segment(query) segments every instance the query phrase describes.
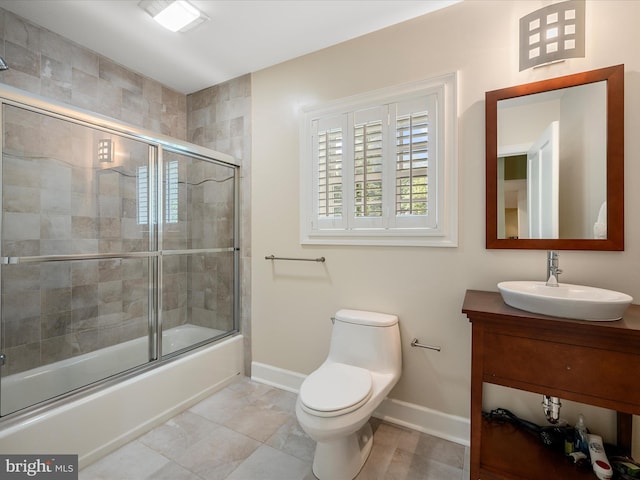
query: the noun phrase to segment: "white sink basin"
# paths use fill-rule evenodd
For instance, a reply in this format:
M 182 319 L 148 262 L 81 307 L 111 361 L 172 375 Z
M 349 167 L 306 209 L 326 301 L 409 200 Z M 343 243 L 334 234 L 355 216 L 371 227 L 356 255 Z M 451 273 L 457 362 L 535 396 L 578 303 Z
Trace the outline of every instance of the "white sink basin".
M 560 283 L 558 287 L 545 286 L 545 282 L 525 281 L 508 281 L 499 283 L 498 287 L 505 303 L 515 308 L 530 312 L 552 316 L 574 319 L 597 321 L 612 321 L 620 319 L 628 306 L 633 300 L 631 296 L 615 291 L 592 287 Z

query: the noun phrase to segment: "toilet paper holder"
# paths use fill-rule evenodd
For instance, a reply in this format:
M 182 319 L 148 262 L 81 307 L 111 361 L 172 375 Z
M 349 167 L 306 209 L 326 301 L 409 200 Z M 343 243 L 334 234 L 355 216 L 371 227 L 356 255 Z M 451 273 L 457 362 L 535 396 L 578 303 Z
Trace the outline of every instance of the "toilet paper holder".
M 419 343 L 419 341 L 417 338 L 413 338 L 413 339 L 410 344 L 413 347 L 418 347 L 428 349 L 430 350 L 441 351 L 441 347 L 437 346 L 427 345 Z

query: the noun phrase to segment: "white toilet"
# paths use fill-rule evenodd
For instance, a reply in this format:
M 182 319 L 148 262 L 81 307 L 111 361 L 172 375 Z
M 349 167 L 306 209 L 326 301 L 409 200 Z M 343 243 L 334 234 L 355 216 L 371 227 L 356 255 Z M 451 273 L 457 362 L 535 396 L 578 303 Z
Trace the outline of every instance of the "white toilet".
M 397 382 L 401 374 L 401 346 L 397 316 L 373 312 L 344 309 L 336 312 L 328 357 L 322 365 L 305 379 L 301 386 L 296 405 L 296 416 L 304 431 L 317 443 L 313 464 L 313 473 L 321 480 L 352 480 L 363 466 L 371 450 L 373 439 L 372 431 L 368 421 L 374 411 Z

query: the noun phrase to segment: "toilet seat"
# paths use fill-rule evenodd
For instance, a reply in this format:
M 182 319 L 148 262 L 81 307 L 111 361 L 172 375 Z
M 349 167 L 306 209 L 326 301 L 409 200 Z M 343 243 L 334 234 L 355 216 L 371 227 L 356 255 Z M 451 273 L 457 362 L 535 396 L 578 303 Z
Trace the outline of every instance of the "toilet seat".
M 367 370 L 362 368 L 340 363 L 331 363 L 321 367 L 308 376 L 303 383 L 300 390 L 301 407 L 309 414 L 321 417 L 331 417 L 345 414 L 357 409 L 371 397 L 373 388 L 371 373 Z

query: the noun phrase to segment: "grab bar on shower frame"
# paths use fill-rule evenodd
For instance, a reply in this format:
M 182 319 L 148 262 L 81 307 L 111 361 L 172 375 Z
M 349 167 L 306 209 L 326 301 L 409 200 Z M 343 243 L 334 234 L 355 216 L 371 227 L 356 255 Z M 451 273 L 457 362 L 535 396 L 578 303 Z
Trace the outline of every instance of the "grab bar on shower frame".
M 297 261 L 302 261 L 317 262 L 324 263 L 326 260 L 324 256 L 316 258 L 303 258 L 281 257 L 277 257 L 273 255 L 267 255 L 269 256 L 265 256 L 265 260 L 276 260 Z
M 6 265 L 10 265 L 30 263 L 43 263 L 65 261 L 88 260 L 102 260 L 106 259 L 160 257 L 164 255 L 189 255 L 207 253 L 216 253 L 233 252 L 237 250 L 235 247 L 225 247 L 217 248 L 213 248 L 174 250 L 128 252 L 91 253 L 85 254 L 69 254 L 17 257 L 19 256 L 0 257 L 0 264 Z

